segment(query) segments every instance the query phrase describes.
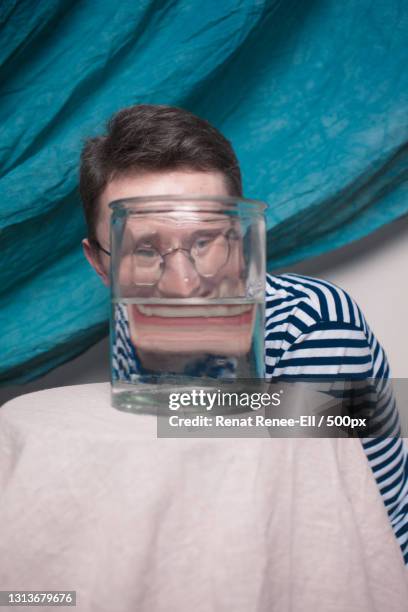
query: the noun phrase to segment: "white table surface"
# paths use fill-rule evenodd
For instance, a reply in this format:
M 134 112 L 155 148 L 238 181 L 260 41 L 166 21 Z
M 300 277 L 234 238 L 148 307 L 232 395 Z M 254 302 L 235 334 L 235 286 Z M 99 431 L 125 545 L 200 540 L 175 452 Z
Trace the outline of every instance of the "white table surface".
M 359 440 L 313 439 L 156 439 L 156 417 L 121 413 L 110 406 L 109 384 L 101 383 L 46 390 L 16 398 L 0 408 L 0 590 L 76 590 L 79 611 L 112 612 L 194 611 L 275 612 L 408 612 L 408 574 Z

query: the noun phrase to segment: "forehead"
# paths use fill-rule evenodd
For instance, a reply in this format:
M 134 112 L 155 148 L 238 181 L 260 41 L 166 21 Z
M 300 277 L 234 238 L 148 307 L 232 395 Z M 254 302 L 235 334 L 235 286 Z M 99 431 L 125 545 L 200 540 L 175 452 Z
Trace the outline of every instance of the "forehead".
M 111 212 L 108 205 L 113 201 L 135 197 L 172 195 L 181 196 L 188 194 L 216 196 L 227 196 L 228 192 L 224 176 L 218 172 L 203 172 L 180 170 L 162 173 L 147 173 L 136 175 L 128 175 L 115 178 L 107 185 L 100 198 L 100 204 L 96 230 L 106 235 L 109 230 Z M 187 215 L 185 211 L 175 209 L 170 212 L 166 213 L 166 219 L 161 219 L 175 227 L 177 223 L 186 228 L 186 223 L 191 223 L 195 225 L 199 222 L 209 224 L 214 217 L 220 218 L 221 214 L 207 211 L 207 220 L 204 216 L 204 212 L 199 214 L 191 212 Z
M 179 212 L 168 212 L 164 214 L 160 213 L 144 214 L 133 216 L 128 219 L 126 225 L 126 233 L 130 236 L 137 238 L 144 236 L 158 237 L 163 239 L 175 236 L 180 237 L 186 237 L 198 234 L 208 234 L 220 232 L 228 229 L 231 225 L 231 217 L 225 214 L 213 214 L 209 213 L 201 214 L 196 214 L 192 212 L 180 214 Z

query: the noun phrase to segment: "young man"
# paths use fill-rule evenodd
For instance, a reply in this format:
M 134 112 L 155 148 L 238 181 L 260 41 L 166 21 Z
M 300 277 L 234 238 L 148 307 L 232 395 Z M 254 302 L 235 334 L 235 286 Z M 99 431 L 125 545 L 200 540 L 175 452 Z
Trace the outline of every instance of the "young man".
M 83 241 L 84 254 L 105 284 L 109 284 L 109 232 L 110 210 L 107 205 L 114 200 L 140 196 L 199 194 L 213 196 L 243 196 L 239 164 L 230 143 L 209 123 L 179 108 L 152 105 L 139 105 L 120 111 L 110 121 L 107 134 L 87 141 L 81 163 L 80 188 L 88 229 L 88 238 Z M 405 560 L 408 565 L 408 453 L 401 440 L 395 403 L 386 383 L 389 376 L 389 368 L 385 354 L 369 327 L 357 305 L 346 292 L 328 282 L 292 274 L 268 275 L 266 289 L 265 363 L 267 377 L 367 377 L 384 381 L 383 394 L 387 401 L 384 410 L 390 414 L 387 437 L 364 439 L 362 443 Z M 206 294 L 206 280 L 191 254 L 191 248 L 172 248 L 164 258 L 153 244 L 154 255 L 160 257 L 160 273 L 154 283 L 154 295 L 162 297 L 193 297 Z M 117 323 L 121 339 L 121 348 L 114 356 L 115 368 L 130 379 L 140 366 L 134 353 L 132 325 L 126 312 L 121 310 Z M 169 228 L 160 228 L 163 240 L 169 237 Z

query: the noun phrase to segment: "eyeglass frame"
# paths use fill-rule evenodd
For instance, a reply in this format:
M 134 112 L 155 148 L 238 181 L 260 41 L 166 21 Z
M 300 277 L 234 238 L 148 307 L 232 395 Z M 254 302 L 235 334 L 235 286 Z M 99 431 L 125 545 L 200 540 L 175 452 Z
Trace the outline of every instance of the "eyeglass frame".
M 195 243 L 188 249 L 181 247 L 171 248 L 161 254 L 157 249 L 153 248 L 161 258 L 163 260 L 160 265 L 164 264 L 164 257 L 178 251 L 182 251 L 186 253 L 188 258 L 194 265 L 194 267 L 197 273 L 204 278 L 212 278 L 225 266 L 229 259 L 231 250 L 230 242 L 231 238 L 226 235 L 232 230 L 234 231 L 234 228 L 230 227 L 225 233 L 226 234 L 220 233 L 226 238 L 228 250 L 226 258 L 224 263 L 213 274 L 209 275 L 203 275 L 197 270 L 196 263 L 194 259 L 191 254 L 191 251 Z M 100 250 L 110 257 L 112 253 L 106 249 L 101 245 L 97 239 L 91 238 L 90 237 L 89 242 L 94 245 Z M 164 267 L 158 279 L 153 285 L 158 283 L 164 271 Z M 235 239 L 239 238 L 238 234 Z

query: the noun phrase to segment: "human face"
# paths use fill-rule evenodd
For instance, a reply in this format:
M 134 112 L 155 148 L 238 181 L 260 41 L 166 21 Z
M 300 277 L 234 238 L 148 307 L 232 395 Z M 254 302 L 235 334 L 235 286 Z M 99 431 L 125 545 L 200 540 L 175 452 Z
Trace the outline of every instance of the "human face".
M 242 275 L 243 265 L 242 244 L 240 240 L 234 240 L 229 243 L 228 259 L 218 272 L 209 278 L 201 274 L 182 248 L 191 245 L 192 237 L 211 226 L 212 231 L 226 234 L 231 228 L 231 219 L 215 211 L 199 214 L 173 211 L 165 213 L 141 215 L 130 220 L 131 240 L 135 243 L 148 240 L 160 252 L 172 251 L 166 257 L 162 273 L 156 284 L 146 288 L 135 287 L 130 297 L 163 298 L 233 298 L 242 295 L 244 290 Z M 235 354 L 247 351 L 253 323 L 253 315 L 250 307 L 224 306 L 177 306 L 177 314 L 169 306 L 159 305 L 141 306 L 137 304 L 129 304 L 128 311 L 131 338 L 137 350 L 172 352 L 216 351 L 220 354 Z M 229 196 L 223 175 L 217 172 L 177 171 L 118 177 L 109 183 L 101 196 L 99 217 L 96 228 L 99 243 L 109 251 L 110 203 L 114 200 L 148 196 L 197 194 L 196 195 Z M 99 259 L 95 257 L 86 241 L 84 241 L 85 254 L 105 283 L 109 283 L 109 256 L 101 251 Z M 132 283 L 132 259 L 124 257 L 119 269 L 119 282 L 121 286 L 130 288 Z
M 135 175 L 124 175 L 110 181 L 100 196 L 99 211 L 96 226 L 96 233 L 99 243 L 109 251 L 110 221 L 111 212 L 109 205 L 112 201 L 129 198 L 146 196 L 175 195 L 182 196 L 186 194 L 217 196 L 229 196 L 223 174 L 216 172 L 202 172 L 178 170 L 165 172 L 143 173 Z M 109 271 L 110 261 L 109 256 L 101 251 L 96 255 L 87 238 L 82 241 L 85 257 L 101 278 L 105 285 L 109 285 Z

